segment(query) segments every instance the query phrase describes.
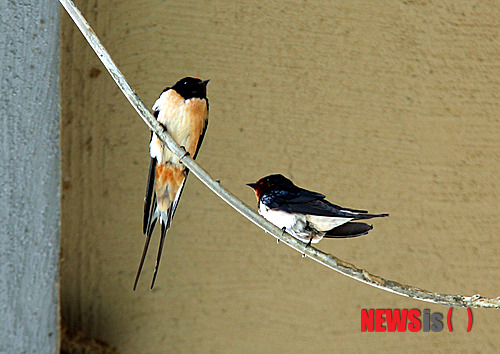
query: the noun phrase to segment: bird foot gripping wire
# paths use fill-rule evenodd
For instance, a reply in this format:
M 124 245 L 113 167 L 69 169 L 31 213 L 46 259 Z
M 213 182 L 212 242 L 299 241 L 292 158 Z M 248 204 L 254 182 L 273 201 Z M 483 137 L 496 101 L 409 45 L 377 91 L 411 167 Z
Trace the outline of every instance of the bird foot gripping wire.
M 282 232 L 281 236 L 283 237 L 286 231 L 286 227 L 284 227 L 282 228 Z M 277 240 L 277 244 L 281 243 L 280 242 L 280 239 L 279 238 L 275 239 Z
M 190 153 L 186 150 L 184 146 L 182 146 L 180 147 L 184 150 L 184 154 L 179 158 L 179 161 L 182 161 L 186 156 L 190 156 Z
M 306 246 L 306 248 L 311 246 L 312 242 L 312 238 L 313 240 L 312 235 L 309 241 L 306 245 L 305 248 Z M 306 254 L 304 253 L 302 253 L 302 258 L 305 258 L 306 256 Z

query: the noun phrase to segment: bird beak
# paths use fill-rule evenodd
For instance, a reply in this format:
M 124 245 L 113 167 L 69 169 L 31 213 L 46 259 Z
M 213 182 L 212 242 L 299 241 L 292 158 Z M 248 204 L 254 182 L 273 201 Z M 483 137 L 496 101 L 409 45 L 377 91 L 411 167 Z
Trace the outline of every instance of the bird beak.
M 201 84 L 205 85 L 205 86 L 209 83 L 210 79 L 206 79 L 208 80 L 201 81 Z
M 249 184 L 245 184 L 253 189 L 255 189 L 255 188 L 257 185 L 257 183 L 247 183 Z

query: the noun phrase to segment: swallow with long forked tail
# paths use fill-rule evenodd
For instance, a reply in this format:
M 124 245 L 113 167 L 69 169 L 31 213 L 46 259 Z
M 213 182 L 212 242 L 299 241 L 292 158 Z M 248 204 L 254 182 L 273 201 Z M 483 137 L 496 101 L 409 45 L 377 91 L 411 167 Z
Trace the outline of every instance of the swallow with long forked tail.
M 158 138 L 156 134 L 152 133 L 150 144 L 150 156 L 151 156 L 144 207 L 143 232 L 146 236 L 144 248 L 135 280 L 134 285 L 135 290 L 142 270 L 152 234 L 156 224 L 159 218 L 161 230 L 160 242 L 151 287 L 153 289 L 159 266 L 165 237 L 173 218 L 187 178 L 188 170 L 176 155 L 171 152 Z M 185 149 L 190 156 L 196 158 L 207 128 L 209 105 L 206 93 L 206 87 L 209 81 L 190 77 L 185 77 L 163 91 L 153 107 L 154 115 L 176 142 Z
M 254 190 L 258 201 L 258 210 L 263 217 L 275 225 L 303 242 L 312 243 L 318 243 L 323 238 L 348 238 L 361 236 L 366 234 L 374 227 L 365 223 L 351 222 L 353 220 L 361 220 L 388 216 L 388 214 L 371 214 L 366 211 L 341 207 L 331 203 L 325 199 L 325 195 L 298 187 L 290 180 L 280 174 L 274 174 L 262 178 L 255 183 L 246 184 Z

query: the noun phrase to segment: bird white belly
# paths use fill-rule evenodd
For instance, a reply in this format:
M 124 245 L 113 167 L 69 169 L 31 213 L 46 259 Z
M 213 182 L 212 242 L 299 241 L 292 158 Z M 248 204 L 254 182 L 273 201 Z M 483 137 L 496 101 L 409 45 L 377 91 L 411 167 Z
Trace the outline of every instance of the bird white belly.
M 290 229 L 296 224 L 297 220 L 296 216 L 292 214 L 283 211 L 277 210 L 273 210 L 268 208 L 261 202 L 259 208 L 259 213 L 266 219 L 275 225 L 280 228 L 285 228 Z
M 266 219 L 281 229 L 285 228 L 285 230 L 293 236 L 305 242 L 318 243 L 323 237 L 326 232 L 336 227 L 353 220 L 353 218 L 330 217 L 310 215 L 296 214 L 289 213 L 279 210 L 271 209 L 267 207 L 262 203 L 259 203 L 259 213 Z
M 312 227 L 319 231 L 325 232 L 353 220 L 352 218 L 338 217 L 330 217 L 311 215 L 306 216 L 307 221 L 311 224 Z
M 265 219 L 269 221 L 276 226 L 282 229 L 285 228 L 286 231 L 295 237 L 304 240 L 309 238 L 311 232 L 306 230 L 307 222 L 305 216 L 301 214 L 293 214 L 289 213 L 279 210 L 271 209 L 267 207 L 262 203 L 260 203 L 259 208 L 259 212 Z

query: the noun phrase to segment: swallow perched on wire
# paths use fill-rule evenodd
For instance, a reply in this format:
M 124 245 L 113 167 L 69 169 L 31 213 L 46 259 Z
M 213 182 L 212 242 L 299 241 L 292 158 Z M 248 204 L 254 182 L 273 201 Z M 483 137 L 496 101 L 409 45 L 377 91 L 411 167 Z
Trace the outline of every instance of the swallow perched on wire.
M 143 232 L 146 236 L 145 244 L 134 285 L 135 290 L 146 256 L 153 231 L 159 219 L 161 229 L 160 242 L 151 287 L 153 289 L 159 266 L 165 237 L 173 218 L 187 178 L 188 170 L 176 155 L 171 152 L 158 138 L 156 134 L 152 133 L 150 144 L 150 156 L 151 156 L 144 207 Z M 209 81 L 190 77 L 185 77 L 172 86 L 165 89 L 153 106 L 154 116 L 163 126 L 176 142 L 186 150 L 186 154 L 196 157 L 204 137 L 208 122 L 209 103 L 206 94 L 206 87 Z
M 317 243 L 323 238 L 348 238 L 361 236 L 367 234 L 373 227 L 365 223 L 351 222 L 351 220 L 361 220 L 388 216 L 388 214 L 370 214 L 366 211 L 341 207 L 331 203 L 325 199 L 325 195 L 298 187 L 291 181 L 280 174 L 276 174 L 261 178 L 255 183 L 246 184 L 254 190 L 258 203 L 258 211 L 264 218 L 301 241 L 310 243 Z

